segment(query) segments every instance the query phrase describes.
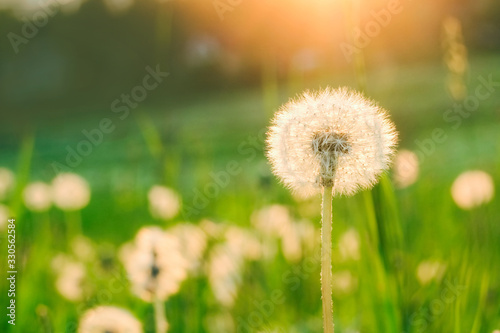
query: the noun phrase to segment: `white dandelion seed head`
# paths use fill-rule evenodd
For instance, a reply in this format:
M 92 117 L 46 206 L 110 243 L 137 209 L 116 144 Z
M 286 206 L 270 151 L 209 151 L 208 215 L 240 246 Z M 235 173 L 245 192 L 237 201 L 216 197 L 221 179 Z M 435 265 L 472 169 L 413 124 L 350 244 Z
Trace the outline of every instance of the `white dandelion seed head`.
M 25 205 L 29 210 L 36 212 L 40 212 L 47 211 L 50 207 L 52 203 L 51 187 L 43 182 L 35 182 L 30 184 L 24 189 L 23 193 L 23 197 Z
M 100 306 L 86 311 L 81 318 L 78 329 L 78 333 L 106 333 L 110 332 L 117 333 L 142 333 L 143 331 L 141 323 L 128 311 L 124 309 L 112 306 Z
M 181 202 L 179 197 L 177 193 L 173 190 L 164 186 L 154 185 L 148 193 L 149 206 L 150 212 L 153 217 L 162 219 L 167 220 L 172 218 L 176 216 L 179 211 L 181 206 Z
M 67 211 L 72 211 L 79 210 L 87 206 L 91 198 L 89 183 L 79 175 L 71 173 L 61 173 L 52 181 L 52 198 L 55 205 L 62 210 Z
M 404 188 L 409 186 L 416 182 L 418 178 L 419 172 L 419 165 L 418 156 L 414 152 L 407 150 L 400 150 L 395 158 L 393 170 L 394 172 L 393 176 L 395 184 L 398 188 Z
M 276 114 L 268 134 L 268 156 L 274 172 L 282 182 L 299 196 L 306 197 L 320 192 L 322 186 L 333 186 L 334 195 L 351 195 L 360 189 L 369 188 L 377 181 L 378 177 L 390 164 L 397 140 L 397 135 L 394 125 L 388 118 L 385 111 L 374 102 L 353 91 L 344 88 L 334 89 L 328 88 L 315 94 L 307 92 L 299 98 L 284 105 Z
M 494 183 L 492 177 L 486 172 L 478 170 L 474 170 L 470 171 L 466 171 L 458 176 L 453 183 L 451 190 L 452 197 L 457 206 L 465 210 L 469 210 L 487 203 L 493 199 L 494 195 Z
M 15 182 L 15 177 L 13 172 L 8 169 L 4 168 L 0 168 L 0 200 L 1 200 L 5 199 L 14 186 Z
M 188 262 L 181 252 L 181 248 L 178 239 L 174 236 L 164 231 L 158 227 L 145 227 L 140 229 L 133 243 L 124 245 L 121 250 L 120 256 L 132 286 L 132 291 L 139 297 L 147 302 L 151 302 L 156 298 L 161 300 L 165 300 L 170 296 L 178 292 L 181 284 L 187 276 Z

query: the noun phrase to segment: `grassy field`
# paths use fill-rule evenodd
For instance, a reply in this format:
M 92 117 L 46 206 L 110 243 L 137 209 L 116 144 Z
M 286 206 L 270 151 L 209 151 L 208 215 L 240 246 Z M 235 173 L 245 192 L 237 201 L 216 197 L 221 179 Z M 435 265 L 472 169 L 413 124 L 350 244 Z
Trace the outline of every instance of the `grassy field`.
M 184 281 L 179 292 L 166 301 L 166 312 L 171 332 L 321 332 L 321 301 L 317 255 L 319 249 L 318 234 L 307 244 L 303 241 L 300 258 L 291 259 L 281 251 L 284 240 L 278 237 L 269 238 L 251 224 L 251 216 L 256 211 L 272 204 L 286 205 L 294 221 L 307 219 L 319 230 L 319 199 L 298 202 L 272 177 L 264 155 L 262 138 L 273 109 L 304 89 L 355 84 L 351 76 L 330 74 L 323 80 L 311 82 L 304 80 L 278 85 L 278 89 L 239 91 L 192 99 L 163 109 L 138 107 L 123 121 L 109 110 L 97 110 L 86 116 L 47 121 L 26 136 L 23 142 L 4 148 L 1 166 L 15 171 L 18 182 L 16 191 L 5 202 L 13 211 L 17 219 L 18 268 L 17 321 L 15 328 L 2 321 L 1 332 L 73 332 L 83 311 L 99 304 L 110 304 L 129 309 L 143 324 L 146 332 L 154 332 L 153 307 L 131 294 L 118 253 L 121 245 L 132 240 L 141 226 L 158 225 L 168 229 L 184 221 L 201 225 L 207 218 L 223 228 L 233 225 L 250 232 L 269 248 L 271 254 L 257 258 L 245 257 L 235 280 L 237 293 L 233 304 L 229 305 L 219 301 L 206 273 L 212 250 L 228 241 L 226 236 L 210 236 L 198 270 Z M 367 75 L 367 94 L 389 111 L 400 133 L 400 147 L 418 152 L 420 159 L 420 175 L 416 183 L 404 189 L 394 189 L 389 173 L 375 188 L 352 197 L 334 199 L 334 283 L 338 283 L 334 297 L 334 318 L 338 332 L 455 332 L 490 333 L 500 328 L 500 202 L 497 195 L 490 204 L 468 211 L 460 210 L 452 200 L 450 189 L 454 179 L 465 170 L 479 169 L 492 174 L 499 194 L 500 174 L 500 87 L 495 87 L 490 97 L 480 100 L 477 109 L 467 116 L 448 121 L 442 116 L 454 105 L 445 88 L 446 71 L 441 64 L 422 64 L 403 67 L 384 67 Z M 90 183 L 92 194 L 90 204 L 79 213 L 64 213 L 54 207 L 47 213 L 31 213 L 21 206 L 20 192 L 28 181 L 41 180 L 49 183 L 53 178 L 52 163 L 66 164 L 67 147 L 75 148 L 84 137 L 81 130 L 96 128 L 103 118 L 110 118 L 116 127 L 71 171 L 82 176 Z M 60 295 L 55 286 L 56 275 L 50 260 L 59 253 L 71 253 L 71 245 L 66 237 L 71 220 L 80 218 L 83 235 L 90 239 L 97 254 L 96 259 L 85 262 L 87 287 L 83 301 L 71 302 Z M 174 189 L 182 196 L 183 208 L 176 218 L 164 221 L 152 217 L 148 210 L 148 190 L 157 183 Z M 468 94 L 473 96 L 483 77 L 500 83 L 499 56 L 472 56 L 467 78 Z M 230 163 L 237 165 L 240 171 L 230 177 L 204 205 L 196 205 L 196 196 L 205 193 L 206 184 L 215 184 L 211 174 L 223 173 Z M 339 239 L 352 227 L 359 236 L 359 258 L 343 259 Z M 426 283 L 419 282 L 416 272 L 421 262 L 439 262 L 443 274 L 436 274 Z M 440 142 L 430 142 L 435 128 L 444 130 L 445 139 Z M 108 294 L 113 278 L 124 288 Z M 6 294 L 6 282 L 2 279 L 2 300 Z M 267 307 L 274 295 L 281 295 Z

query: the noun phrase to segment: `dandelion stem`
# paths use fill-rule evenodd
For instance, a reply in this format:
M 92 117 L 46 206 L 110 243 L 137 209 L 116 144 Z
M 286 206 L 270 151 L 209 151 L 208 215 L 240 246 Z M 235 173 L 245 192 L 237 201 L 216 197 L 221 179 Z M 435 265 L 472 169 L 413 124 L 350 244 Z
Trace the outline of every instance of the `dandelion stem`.
M 160 299 L 157 297 L 155 297 L 154 302 L 155 324 L 156 329 L 156 333 L 166 333 L 168 328 L 168 325 L 165 314 L 165 309 L 164 302 Z
M 322 230 L 321 237 L 322 241 L 321 250 L 321 287 L 322 295 L 323 313 L 324 333 L 334 333 L 332 293 L 332 264 L 331 266 L 332 258 L 332 186 L 323 187 L 322 206 Z

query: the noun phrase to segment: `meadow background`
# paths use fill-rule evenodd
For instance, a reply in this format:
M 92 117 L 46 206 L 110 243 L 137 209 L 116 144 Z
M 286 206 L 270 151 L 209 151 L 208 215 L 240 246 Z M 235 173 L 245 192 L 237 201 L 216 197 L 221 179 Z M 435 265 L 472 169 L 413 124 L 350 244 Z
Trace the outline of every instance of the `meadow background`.
M 471 209 L 460 208 L 450 195 L 453 182 L 464 171 L 481 170 L 492 176 L 495 192 L 500 192 L 500 5 L 494 1 L 396 1 L 398 10 L 385 21 L 377 21 L 374 13 L 387 12 L 394 1 L 370 0 L 248 2 L 244 1 L 37 1 L 0 1 L 0 166 L 14 173 L 14 183 L 3 177 L 2 213 L 17 220 L 17 326 L 10 326 L 3 311 L 8 303 L 6 279 L 1 278 L 2 332 L 75 332 L 83 312 L 101 304 L 127 308 L 143 325 L 145 332 L 155 332 L 153 305 L 133 295 L 120 255 L 122 245 L 132 241 L 141 228 L 152 225 L 171 230 L 186 223 L 204 246 L 180 289 L 164 303 L 170 332 L 322 332 L 319 264 L 315 260 L 319 244 L 319 198 L 303 201 L 294 198 L 272 175 L 265 156 L 264 134 L 272 115 L 279 106 L 306 89 L 347 86 L 362 90 L 387 110 L 400 133 L 399 147 L 418 155 L 419 177 L 404 186 L 394 181 L 395 171 L 389 171 L 375 188 L 348 198 L 334 198 L 334 316 L 337 332 L 497 332 L 500 328 L 500 202 L 497 194 L 487 203 Z M 50 184 L 59 172 L 71 172 L 84 178 L 90 184 L 91 200 L 81 211 L 65 212 L 55 205 L 40 213 L 27 208 L 22 195 L 27 185 L 38 180 Z M 149 190 L 159 184 L 177 192 L 183 205 L 173 217 L 159 218 L 150 212 Z M 80 296 L 69 300 L 56 284 L 62 272 L 55 258 L 62 253 L 84 266 L 85 276 L 67 277 L 69 286 L 79 289 Z M 141 101 L 124 102 L 121 98 L 143 84 L 145 76 L 158 69 L 166 73 Z M 91 146 L 89 156 L 74 156 L 87 131 L 98 129 L 104 118 L 113 127 Z M 6 268 L 6 221 L 1 222 L 2 277 Z M 380 30 L 361 42 L 356 32 L 378 24 Z M 231 253 L 222 264 L 214 259 L 222 245 Z M 291 235 L 273 229 L 281 222 L 293 226 Z M 280 214 L 266 216 L 259 225 L 259 212 L 275 208 Z M 355 45 L 358 51 L 348 57 L 341 45 Z M 261 308 L 277 293 L 282 297 L 269 308 Z M 26 22 L 38 23 L 31 32 Z M 120 288 L 109 287 L 114 280 Z

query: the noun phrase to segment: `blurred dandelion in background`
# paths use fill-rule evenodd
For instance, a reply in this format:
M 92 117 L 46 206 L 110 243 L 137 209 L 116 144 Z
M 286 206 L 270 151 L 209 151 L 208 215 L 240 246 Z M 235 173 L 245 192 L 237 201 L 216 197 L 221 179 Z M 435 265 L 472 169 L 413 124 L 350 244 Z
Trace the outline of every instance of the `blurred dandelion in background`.
M 332 277 L 333 285 L 332 283 L 333 291 L 338 295 L 346 295 L 351 293 L 356 290 L 358 283 L 357 278 L 353 276 L 352 272 L 348 270 L 343 270 L 333 274 Z
M 180 198 L 177 193 L 173 190 L 169 188 L 163 186 L 155 185 L 150 189 L 148 193 L 149 207 L 150 212 L 153 217 L 166 220 L 173 218 L 177 215 L 181 207 L 181 203 Z
M 71 249 L 76 258 L 84 262 L 88 262 L 96 258 L 96 253 L 92 241 L 88 238 L 82 235 L 78 235 L 71 241 Z
M 319 240 L 318 234 L 313 224 L 307 220 L 300 221 L 295 221 L 290 224 L 289 228 L 285 229 L 281 237 L 282 247 L 282 251 L 285 259 L 291 263 L 297 263 L 304 257 L 305 253 L 313 251 Z
M 222 237 L 225 231 L 225 229 L 223 225 L 219 223 L 217 223 L 207 219 L 203 219 L 199 224 L 200 228 L 211 238 L 217 239 L 218 238 Z
M 208 280 L 210 284 L 213 293 L 217 301 L 224 306 L 229 308 L 233 306 L 237 295 L 238 289 L 242 281 L 242 276 L 243 258 L 232 250 L 227 244 L 218 244 L 213 247 L 210 253 L 206 268 Z
M 15 183 L 15 177 L 13 173 L 13 172 L 8 169 L 4 168 L 0 168 L 0 200 L 4 200 L 8 195 L 13 188 Z
M 303 257 L 304 251 L 309 251 L 314 247 L 317 242 L 316 235 L 317 237 L 316 229 L 312 223 L 307 220 L 295 221 L 291 216 L 289 209 L 285 206 L 275 204 L 261 208 L 253 212 L 250 219 L 252 224 L 263 237 L 262 251 L 265 258 L 273 257 L 275 252 L 273 240 L 281 240 L 281 246 L 284 257 L 290 262 L 296 263 Z
M 252 214 L 251 219 L 252 225 L 263 234 L 266 235 L 276 237 L 281 237 L 284 232 L 290 227 L 291 221 L 290 213 L 287 207 L 277 204 L 267 206 L 256 211 Z
M 419 174 L 419 165 L 418 156 L 414 152 L 407 150 L 400 150 L 395 158 L 393 169 L 393 176 L 395 184 L 398 188 L 405 188 L 413 184 L 417 181 Z
M 298 262 L 302 257 L 302 247 L 300 234 L 298 232 L 297 228 L 295 228 L 295 223 L 282 235 L 282 251 L 284 256 L 287 261 L 294 263 Z
M 419 263 L 419 264 L 416 270 L 416 275 L 418 280 L 421 285 L 426 285 L 434 281 L 439 282 L 442 278 L 446 270 L 446 265 L 440 261 L 436 260 L 427 260 Z
M 59 254 L 52 259 L 51 266 L 56 274 L 56 280 L 55 285 L 58 292 L 66 299 L 73 302 L 82 301 L 84 294 L 84 288 L 83 286 L 86 275 L 86 270 L 84 264 L 75 260 L 64 254 Z
M 75 211 L 80 210 L 87 206 L 90 200 L 91 194 L 89 185 L 86 180 L 77 174 L 69 173 L 61 173 L 52 181 L 52 197 L 55 206 L 64 211 Z
M 179 243 L 180 251 L 186 259 L 188 270 L 192 273 L 198 273 L 208 242 L 207 234 L 199 227 L 192 224 L 184 223 L 180 223 L 168 229 L 168 232 L 177 238 Z
M 52 200 L 51 187 L 43 182 L 35 182 L 30 184 L 24 189 L 23 193 L 23 197 L 25 205 L 29 210 L 36 212 L 42 212 L 46 211 L 50 208 L 52 204 Z
M 179 240 L 173 235 L 166 232 L 158 227 L 143 227 L 138 232 L 133 242 L 123 246 L 120 251 L 120 256 L 130 281 L 133 293 L 143 300 L 154 304 L 156 331 L 160 333 L 166 332 L 168 328 L 168 323 L 165 314 L 165 308 L 164 303 L 171 295 L 175 294 L 179 291 L 181 283 L 187 278 L 189 263 L 181 252 L 181 246 Z
M 131 283 L 132 291 L 140 298 L 147 302 L 153 302 L 155 298 L 164 301 L 170 296 L 178 292 L 181 284 L 187 276 L 188 263 L 181 251 L 181 247 L 177 238 L 158 227 L 143 227 L 138 232 L 133 242 L 123 246 L 120 252 L 120 256 L 126 270 Z
M 278 250 L 277 240 L 282 238 L 282 237 L 289 228 L 292 222 L 289 210 L 286 206 L 275 204 L 266 206 L 253 212 L 250 218 L 253 227 L 258 231 L 261 236 L 263 244 L 262 245 L 262 256 L 267 259 L 273 258 Z
M 87 310 L 81 317 L 78 329 L 78 333 L 142 333 L 143 331 L 141 323 L 136 319 L 132 313 L 124 309 L 112 306 L 101 306 Z
M 350 228 L 340 236 L 339 241 L 339 249 L 342 260 L 355 260 L 355 261 L 360 259 L 360 241 L 358 232 L 354 228 Z
M 451 193 L 453 199 L 457 206 L 465 210 L 469 210 L 488 203 L 494 198 L 494 183 L 492 177 L 486 172 L 479 170 L 473 170 L 471 171 L 467 171 L 459 175 L 452 184 Z
M 234 226 L 230 226 L 226 229 L 225 236 L 225 241 L 229 251 L 236 256 L 240 258 L 244 258 L 248 260 L 257 260 L 261 259 L 262 253 L 262 247 L 260 242 L 256 234 L 252 231 L 244 229 L 239 227 Z

